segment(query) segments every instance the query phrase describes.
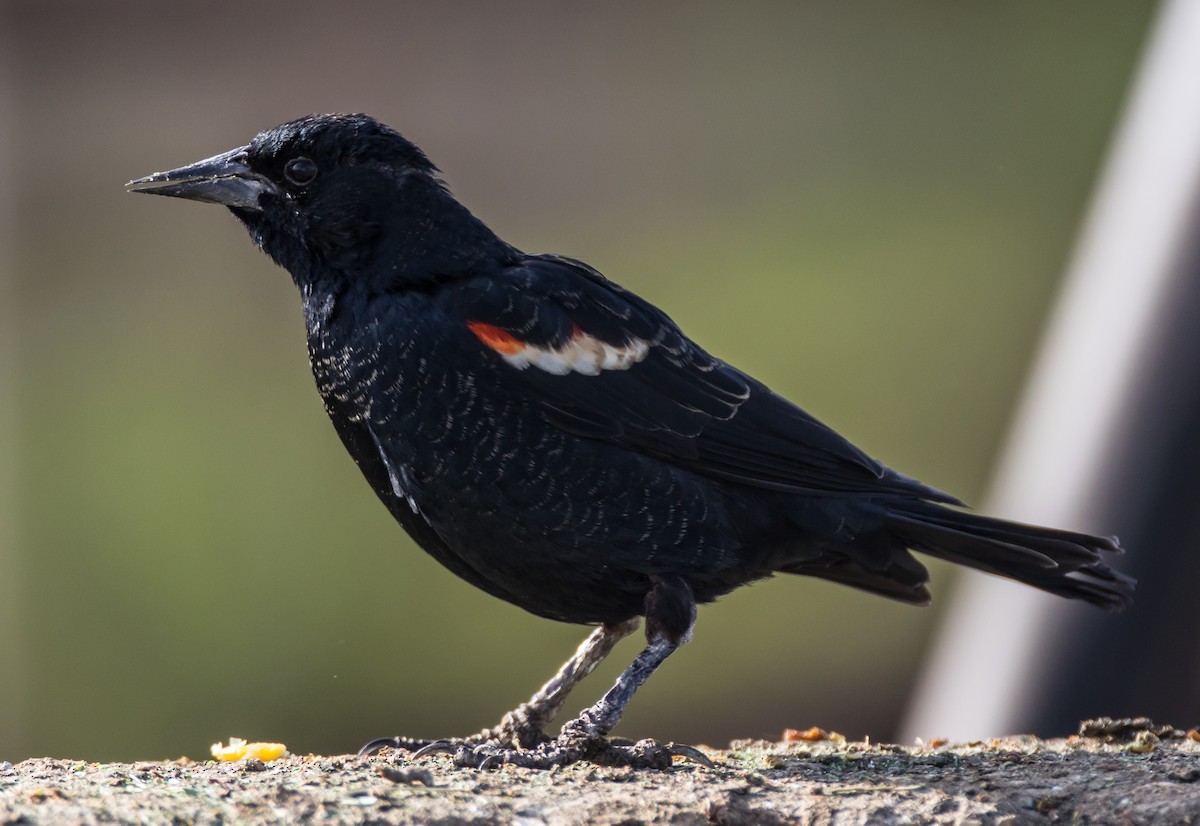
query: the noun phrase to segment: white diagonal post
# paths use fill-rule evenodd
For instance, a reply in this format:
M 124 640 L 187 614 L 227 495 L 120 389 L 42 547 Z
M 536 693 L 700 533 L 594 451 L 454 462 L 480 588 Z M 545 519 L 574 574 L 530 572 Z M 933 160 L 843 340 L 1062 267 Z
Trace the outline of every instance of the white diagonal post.
M 1095 512 L 1101 494 L 1141 370 L 1156 341 L 1157 327 L 1189 274 L 1182 266 L 1200 226 L 1200 1 L 1168 0 L 1160 9 L 1044 341 L 992 485 L 986 512 L 1023 521 L 1094 532 L 1105 530 L 1105 515 Z M 1076 617 L 1067 603 L 1022 586 L 973 573 L 965 574 L 942 621 L 901 733 L 904 739 L 936 736 L 966 741 L 1012 733 L 1027 725 L 1037 701 L 1038 664 L 1047 665 Z

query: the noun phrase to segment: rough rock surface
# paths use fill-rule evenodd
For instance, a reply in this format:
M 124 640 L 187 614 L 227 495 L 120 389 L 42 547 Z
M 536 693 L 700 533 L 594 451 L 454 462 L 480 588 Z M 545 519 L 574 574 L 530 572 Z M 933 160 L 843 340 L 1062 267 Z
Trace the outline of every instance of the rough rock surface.
M 374 758 L 291 756 L 265 764 L 256 760 L 228 763 L 180 761 L 100 764 L 46 758 L 0 765 L 0 824 L 288 824 L 307 821 L 334 824 L 612 824 L 873 824 L 1200 823 L 1200 742 L 1168 727 L 1114 725 L 1083 729 L 1092 735 L 1053 740 L 1019 737 L 964 744 L 939 744 L 912 747 L 831 741 L 770 743 L 739 741 L 726 750 L 705 749 L 716 769 L 680 761 L 669 771 L 642 771 L 582 765 L 546 772 L 505 767 L 489 772 L 455 768 L 441 755 L 411 762 L 405 752 L 386 751 Z

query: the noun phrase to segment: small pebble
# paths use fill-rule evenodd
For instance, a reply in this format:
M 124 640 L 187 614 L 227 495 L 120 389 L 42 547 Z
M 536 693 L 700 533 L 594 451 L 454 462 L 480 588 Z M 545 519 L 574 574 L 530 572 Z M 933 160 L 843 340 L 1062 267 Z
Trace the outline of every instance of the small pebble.
M 402 769 L 387 765 L 379 767 L 379 774 L 386 779 L 398 783 L 407 783 L 411 784 L 418 783 L 427 786 L 433 786 L 433 776 L 430 770 L 419 768 L 412 768 Z
M 378 801 L 376 797 L 370 794 L 363 794 L 341 799 L 342 805 L 361 806 L 363 807 L 375 805 Z

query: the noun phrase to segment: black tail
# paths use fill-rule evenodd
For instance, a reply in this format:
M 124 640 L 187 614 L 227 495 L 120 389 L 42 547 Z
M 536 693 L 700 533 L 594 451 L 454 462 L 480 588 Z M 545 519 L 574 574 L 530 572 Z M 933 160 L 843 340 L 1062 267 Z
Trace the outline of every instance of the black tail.
M 890 505 L 885 520 L 886 530 L 910 549 L 952 562 L 1016 580 L 1048 592 L 1073 599 L 1081 599 L 1110 611 L 1119 611 L 1131 604 L 1135 580 L 1110 568 L 1101 561 L 1103 553 L 1122 553 L 1117 540 L 1061 530 L 1032 526 L 964 512 L 928 502 L 908 500 Z

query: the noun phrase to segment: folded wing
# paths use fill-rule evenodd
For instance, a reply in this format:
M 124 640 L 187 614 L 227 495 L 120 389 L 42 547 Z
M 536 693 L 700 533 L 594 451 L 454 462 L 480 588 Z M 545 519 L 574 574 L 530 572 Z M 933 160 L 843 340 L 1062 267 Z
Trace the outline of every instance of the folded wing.
M 528 256 L 498 276 L 477 279 L 465 292 L 464 324 L 490 357 L 499 358 L 553 424 L 576 435 L 604 440 L 656 457 L 704 475 L 771 490 L 812 493 L 850 492 L 902 496 L 956 504 L 954 498 L 884 467 L 822 423 L 753 378 L 714 357 L 687 338 L 664 313 L 578 261 L 554 256 Z

